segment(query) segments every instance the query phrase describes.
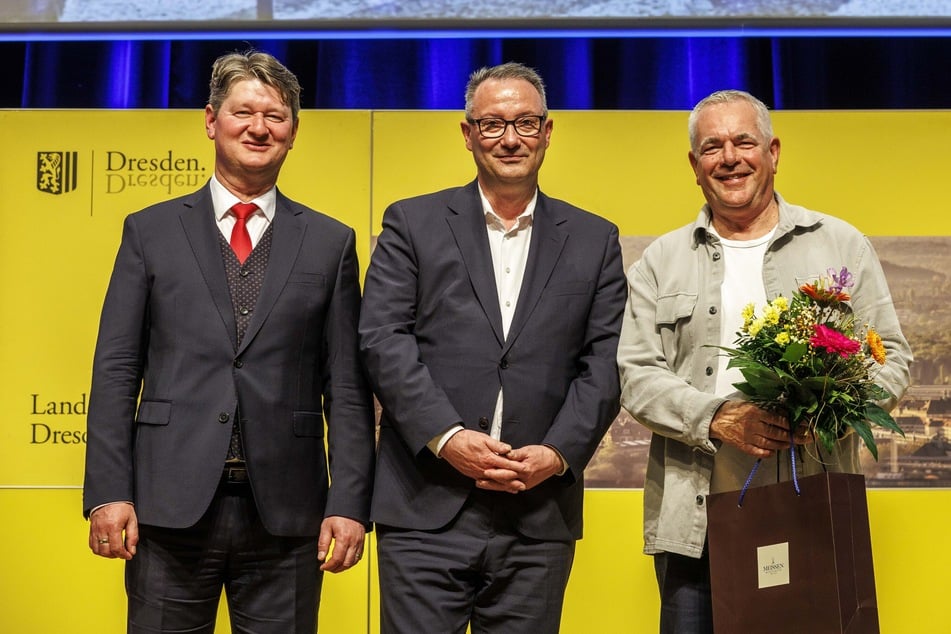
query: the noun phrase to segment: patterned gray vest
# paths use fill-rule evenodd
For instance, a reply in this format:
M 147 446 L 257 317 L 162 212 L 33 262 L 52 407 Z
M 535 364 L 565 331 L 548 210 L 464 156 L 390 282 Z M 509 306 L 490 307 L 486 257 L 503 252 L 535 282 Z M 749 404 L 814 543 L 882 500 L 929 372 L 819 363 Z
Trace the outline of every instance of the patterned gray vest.
M 244 263 L 240 264 L 229 243 L 219 231 L 220 246 L 231 296 L 236 327 L 235 350 L 240 345 L 254 312 L 263 283 L 271 249 L 273 223 L 271 223 Z M 231 442 L 228 454 L 228 460 L 243 460 L 245 456 L 242 442 L 240 424 L 241 415 L 240 408 L 240 394 L 239 405 L 234 417 Z

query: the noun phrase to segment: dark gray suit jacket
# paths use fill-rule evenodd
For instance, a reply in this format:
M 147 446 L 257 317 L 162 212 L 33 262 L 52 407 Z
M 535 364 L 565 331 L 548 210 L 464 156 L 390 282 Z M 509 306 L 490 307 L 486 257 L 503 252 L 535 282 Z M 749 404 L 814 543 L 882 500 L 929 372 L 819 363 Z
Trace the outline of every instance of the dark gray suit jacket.
M 476 182 L 469 185 L 395 203 L 386 210 L 381 233 L 366 278 L 360 327 L 361 347 L 372 385 L 383 407 L 371 519 L 380 524 L 415 529 L 438 529 L 454 519 L 475 484 L 429 450 L 425 444 L 455 423 L 487 434 L 500 385 L 505 396 L 501 439 L 515 447 L 544 443 L 555 447 L 569 463 L 568 472 L 519 495 L 497 494 L 523 535 L 546 540 L 576 540 L 582 533 L 583 470 L 619 409 L 619 379 L 615 356 L 626 292 L 617 228 L 606 220 L 539 193 L 526 272 L 508 337 L 503 339 L 501 317 L 484 216 Z
M 235 320 L 208 185 L 196 193 L 159 204 L 128 216 L 102 313 L 90 395 L 83 512 L 110 501 L 133 500 L 139 523 L 176 528 L 192 526 L 207 509 L 220 480 L 239 399 L 249 476 L 264 525 L 273 535 L 315 536 L 325 515 L 342 515 L 368 524 L 374 441 L 371 397 L 359 360 L 356 326 L 359 313 L 359 282 L 353 230 L 278 193 L 270 255 L 261 293 L 242 343 L 236 348 Z M 330 454 L 335 458 L 330 465 L 325 452 L 325 416 Z

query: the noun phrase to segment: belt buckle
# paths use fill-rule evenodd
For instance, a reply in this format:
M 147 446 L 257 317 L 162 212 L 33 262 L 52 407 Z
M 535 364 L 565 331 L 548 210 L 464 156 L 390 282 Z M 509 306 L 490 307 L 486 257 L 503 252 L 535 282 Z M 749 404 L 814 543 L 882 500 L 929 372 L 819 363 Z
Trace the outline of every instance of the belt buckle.
M 230 484 L 246 484 L 249 480 L 247 468 L 244 464 L 239 466 L 226 464 L 224 470 L 223 476 L 226 482 Z

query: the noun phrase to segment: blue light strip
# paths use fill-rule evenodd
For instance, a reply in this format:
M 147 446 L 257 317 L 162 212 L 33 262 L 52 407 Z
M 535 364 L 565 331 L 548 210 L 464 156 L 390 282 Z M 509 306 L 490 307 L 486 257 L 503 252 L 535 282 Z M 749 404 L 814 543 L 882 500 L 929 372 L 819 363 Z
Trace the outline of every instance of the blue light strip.
M 784 85 L 783 81 L 781 51 L 778 41 L 774 41 L 769 44 L 772 52 L 771 59 L 771 68 L 774 81 L 772 100 L 772 107 L 775 109 L 783 109 L 785 106 L 783 98 L 784 94 Z
M 110 75 L 113 79 L 108 88 L 108 93 L 106 97 L 106 108 L 130 108 L 130 77 L 131 59 L 133 54 L 132 42 L 124 41 L 112 45 L 111 68 Z
M 789 26 L 777 27 L 667 28 L 636 28 L 614 29 L 595 28 L 509 29 L 413 29 L 371 28 L 348 30 L 341 29 L 327 30 L 316 29 L 296 30 L 264 29 L 230 30 L 160 30 L 72 31 L 45 29 L 0 32 L 0 42 L 28 41 L 35 42 L 45 41 L 196 40 L 268 39 L 281 40 L 373 40 L 396 39 L 437 39 L 524 38 L 721 38 L 790 37 L 802 38 L 825 37 L 883 37 L 894 38 L 951 37 L 951 26 L 921 27 L 853 26 L 819 27 L 813 26 L 798 28 Z

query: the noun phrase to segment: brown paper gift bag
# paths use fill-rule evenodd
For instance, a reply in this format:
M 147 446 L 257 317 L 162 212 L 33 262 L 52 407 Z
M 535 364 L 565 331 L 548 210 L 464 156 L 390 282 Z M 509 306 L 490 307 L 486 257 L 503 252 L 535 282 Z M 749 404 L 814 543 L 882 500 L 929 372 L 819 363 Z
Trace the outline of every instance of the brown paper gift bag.
M 791 481 L 746 490 L 740 507 L 740 491 L 708 495 L 708 539 L 715 634 L 767 632 L 798 634 L 854 634 L 879 633 L 879 629 L 864 475 L 826 473 L 798 479 L 800 495 Z

